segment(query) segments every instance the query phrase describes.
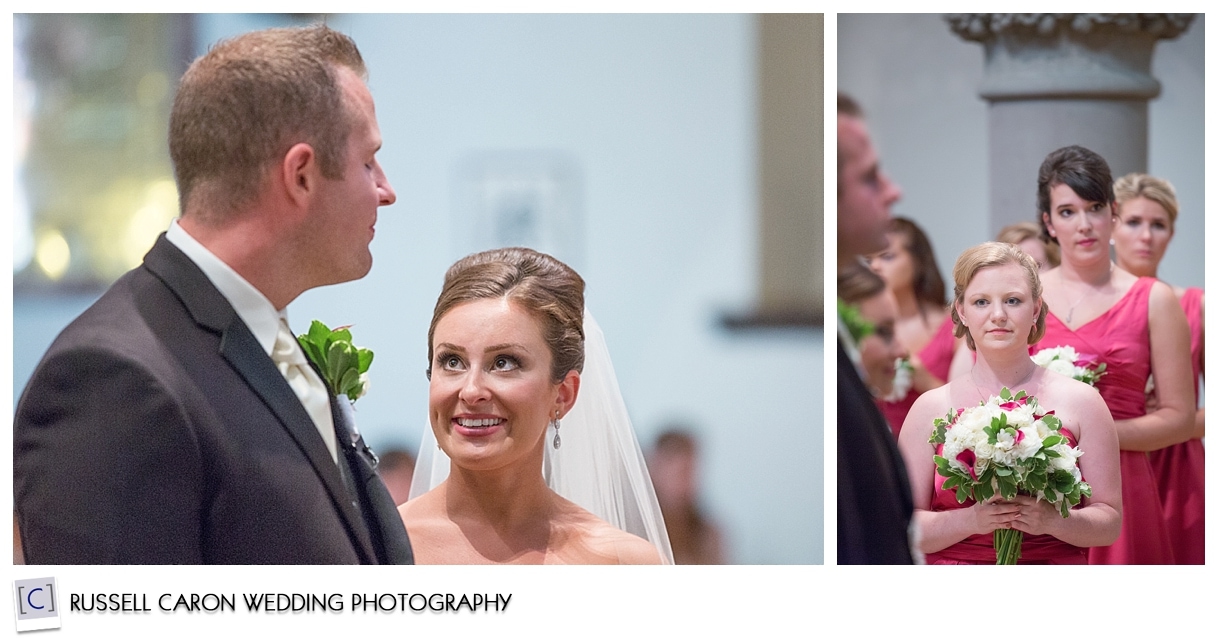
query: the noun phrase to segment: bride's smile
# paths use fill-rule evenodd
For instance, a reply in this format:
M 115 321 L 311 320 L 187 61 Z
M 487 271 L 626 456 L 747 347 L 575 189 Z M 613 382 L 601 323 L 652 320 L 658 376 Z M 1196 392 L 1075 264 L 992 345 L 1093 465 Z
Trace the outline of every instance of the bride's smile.
M 560 417 L 568 410 L 578 382 L 554 381 L 551 377 L 552 357 L 537 318 L 507 298 L 473 300 L 454 307 L 436 323 L 429 400 L 431 421 L 439 446 L 461 467 L 486 470 L 540 457 L 546 428 L 556 415 Z

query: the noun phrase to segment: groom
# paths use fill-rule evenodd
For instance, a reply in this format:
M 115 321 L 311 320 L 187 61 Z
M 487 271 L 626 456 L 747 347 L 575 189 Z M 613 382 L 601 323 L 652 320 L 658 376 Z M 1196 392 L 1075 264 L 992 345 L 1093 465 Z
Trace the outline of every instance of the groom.
M 906 471 L 892 434 L 852 361 L 851 352 L 858 355 L 850 335 L 839 327 L 838 354 L 838 507 L 837 564 L 905 564 L 913 562 L 910 539 L 913 508 Z M 839 269 L 864 255 L 885 249 L 890 206 L 900 198 L 900 190 L 881 170 L 857 102 L 839 92 L 837 113 L 838 129 L 838 225 L 837 248 Z
M 169 138 L 182 214 L 156 242 L 140 266 L 122 277 L 93 305 L 63 331 L 45 355 L 19 402 L 14 427 L 14 489 L 26 563 L 86 564 L 413 563 L 410 545 L 394 504 L 315 369 L 308 365 L 286 324 L 285 307 L 307 289 L 362 278 L 372 266 L 369 248 L 379 207 L 394 203 L 395 195 L 374 156 L 382 144 L 362 58 L 351 38 L 320 25 L 307 28 L 261 30 L 220 43 L 192 64 L 182 79 L 172 107 Z

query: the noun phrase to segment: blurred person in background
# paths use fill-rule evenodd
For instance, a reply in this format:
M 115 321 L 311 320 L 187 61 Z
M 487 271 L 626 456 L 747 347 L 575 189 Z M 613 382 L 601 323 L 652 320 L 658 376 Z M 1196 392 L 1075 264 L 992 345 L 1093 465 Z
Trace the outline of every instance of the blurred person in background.
M 708 517 L 699 504 L 698 445 L 693 435 L 687 430 L 677 427 L 671 427 L 664 430 L 658 438 L 649 461 L 651 476 L 667 529 L 676 564 L 706 565 L 725 563 L 722 535 L 717 525 Z
M 1043 241 L 1039 227 L 1035 222 L 1025 221 L 1006 226 L 999 232 L 995 240 L 1001 242 L 1015 244 L 1035 259 L 1041 271 L 1056 267 L 1060 264 L 1060 251 L 1058 245 Z
M 387 451 L 379 456 L 377 471 L 388 490 L 395 504 L 400 505 L 406 502 L 409 496 L 412 477 L 415 469 L 415 457 L 409 450 L 396 448 Z
M 895 335 L 896 302 L 882 279 L 861 261 L 839 269 L 837 281 L 838 297 L 855 319 L 848 321 L 852 335 L 857 343 L 865 381 L 878 402 L 895 394 L 903 394 L 908 390 L 910 379 L 908 369 L 901 371 L 898 363 L 909 355 Z
M 912 380 L 911 388 L 905 395 L 881 401 L 881 407 L 896 437 L 914 401 L 923 393 L 943 385 L 948 379 L 953 357 L 960 342 L 953 334 L 953 327 L 947 308 L 944 281 L 937 267 L 930 241 L 925 232 L 911 220 L 899 217 L 892 219 L 886 234 L 887 248 L 870 256 L 869 264 L 884 281 L 893 294 L 897 305 L 896 337 L 909 352 L 908 365 Z

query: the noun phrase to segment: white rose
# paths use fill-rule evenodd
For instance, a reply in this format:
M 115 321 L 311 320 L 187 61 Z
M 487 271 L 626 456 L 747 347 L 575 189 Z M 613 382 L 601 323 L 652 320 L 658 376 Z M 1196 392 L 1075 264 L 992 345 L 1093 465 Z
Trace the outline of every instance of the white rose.
M 987 442 L 983 442 L 976 445 L 974 449 L 975 454 L 980 459 L 993 460 L 995 448 Z
M 1048 370 L 1071 377 L 1075 376 L 1076 368 L 1071 362 L 1060 359 L 1052 361 L 1046 366 Z
M 1005 450 L 1000 447 L 996 446 L 992 458 L 993 463 L 1003 466 L 1014 467 L 1017 461 L 1014 455 L 1009 450 Z
M 1044 367 L 1056 358 L 1056 349 L 1047 349 L 1036 352 L 1031 358 L 1036 365 Z
M 1053 447 L 1053 450 L 1059 453 L 1059 457 L 1050 459 L 1050 466 L 1055 469 L 1062 470 L 1072 470 L 1077 468 L 1077 457 L 1082 455 L 1080 450 L 1069 448 L 1065 443 Z
M 1034 420 L 1033 407 L 1029 403 L 1018 407 L 1008 412 L 1008 423 L 1009 423 L 1021 429 L 1032 424 Z
M 1042 446 L 1042 440 L 1033 426 L 1028 426 L 1020 429 L 1024 436 L 1022 440 L 1015 446 L 1015 453 L 1022 459 L 1027 459 L 1036 454 Z

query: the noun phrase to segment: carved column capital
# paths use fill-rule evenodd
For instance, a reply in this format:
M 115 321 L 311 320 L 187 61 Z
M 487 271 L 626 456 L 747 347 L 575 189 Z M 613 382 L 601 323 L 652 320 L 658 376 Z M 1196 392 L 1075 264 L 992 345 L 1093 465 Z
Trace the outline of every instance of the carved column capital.
M 1157 40 L 1175 38 L 1186 30 L 1195 14 L 994 14 L 947 14 L 947 21 L 953 32 L 963 39 L 984 44 L 986 57 L 985 76 L 979 91 L 982 97 L 991 101 L 1042 99 L 1149 99 L 1158 95 L 1161 86 L 1150 74 L 1150 60 Z

